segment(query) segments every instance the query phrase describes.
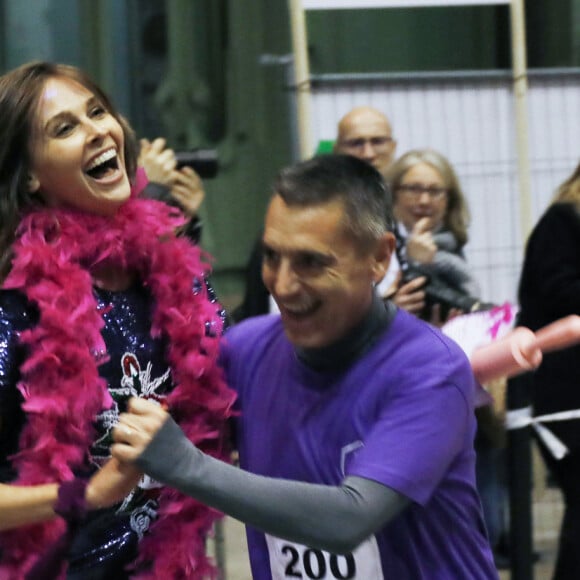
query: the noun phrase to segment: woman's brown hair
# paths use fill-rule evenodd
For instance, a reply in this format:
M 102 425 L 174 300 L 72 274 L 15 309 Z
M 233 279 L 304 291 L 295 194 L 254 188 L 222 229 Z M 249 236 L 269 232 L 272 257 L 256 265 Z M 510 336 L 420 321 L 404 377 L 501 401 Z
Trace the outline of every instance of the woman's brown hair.
M 69 65 L 38 61 L 29 63 L 12 70 L 0 77 L 0 281 L 8 273 L 12 256 L 11 249 L 17 227 L 24 212 L 28 209 L 43 204 L 40 196 L 30 194 L 28 186 L 31 158 L 30 154 L 32 141 L 35 137 L 35 123 L 39 103 L 46 81 L 52 78 L 61 77 L 75 81 L 93 93 L 102 104 L 121 125 L 124 135 L 124 154 L 128 175 L 132 179 L 136 171 L 137 159 L 137 147 L 134 133 L 128 123 L 117 111 L 105 93 L 81 70 Z

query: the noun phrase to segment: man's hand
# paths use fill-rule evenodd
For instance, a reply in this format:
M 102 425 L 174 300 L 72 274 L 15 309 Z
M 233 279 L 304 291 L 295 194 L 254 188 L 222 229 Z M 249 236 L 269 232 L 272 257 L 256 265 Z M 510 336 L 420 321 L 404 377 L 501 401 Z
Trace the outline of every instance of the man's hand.
M 140 471 L 133 466 L 128 464 L 120 464 L 117 459 L 111 458 L 89 481 L 86 490 L 86 501 L 89 509 L 99 509 L 117 504 L 125 498 L 138 483 L 142 475 Z
M 433 226 L 431 218 L 426 217 L 421 219 L 415 224 L 406 241 L 406 251 L 408 259 L 424 264 L 432 262 L 437 251 L 437 247 L 434 241 L 432 233 Z
M 111 449 L 113 457 L 117 459 L 122 463 L 133 462 L 142 454 L 169 417 L 168 413 L 157 403 L 139 398 L 131 398 L 128 404 L 128 413 L 122 413 L 117 424 L 113 430 L 113 438 L 115 442 Z

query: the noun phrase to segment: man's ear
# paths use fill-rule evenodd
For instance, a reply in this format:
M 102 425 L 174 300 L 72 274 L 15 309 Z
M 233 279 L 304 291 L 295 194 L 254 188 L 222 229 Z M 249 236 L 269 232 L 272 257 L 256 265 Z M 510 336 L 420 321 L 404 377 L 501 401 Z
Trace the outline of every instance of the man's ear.
M 385 232 L 381 238 L 377 242 L 375 249 L 373 265 L 373 281 L 378 284 L 384 277 L 387 271 L 396 245 L 395 236 L 390 232 Z
M 39 191 L 40 187 L 40 183 L 36 176 L 32 173 L 29 173 L 27 179 L 27 189 L 29 193 L 36 193 Z

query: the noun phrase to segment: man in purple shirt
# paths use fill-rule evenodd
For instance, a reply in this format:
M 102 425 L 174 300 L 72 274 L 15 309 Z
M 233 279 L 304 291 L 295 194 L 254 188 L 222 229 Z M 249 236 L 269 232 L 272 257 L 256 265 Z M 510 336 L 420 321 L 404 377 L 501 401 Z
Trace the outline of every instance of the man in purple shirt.
M 390 201 L 379 173 L 366 163 L 350 156 L 330 155 L 303 162 L 282 171 L 275 183 L 263 234 L 263 278 L 281 313 L 254 318 L 233 327 L 223 339 L 222 363 L 231 387 L 238 392 L 237 440 L 242 470 L 207 457 L 186 440 L 162 408 L 134 399 L 115 432 L 114 456 L 123 461 L 135 461 L 146 473 L 246 523 L 253 576 L 255 580 L 297 578 L 378 580 L 383 578 L 414 579 L 497 579 L 475 486 L 473 437 L 476 429 L 473 405 L 475 384 L 468 361 L 457 346 L 437 330 L 378 298 L 373 288 L 386 272 L 394 246 Z

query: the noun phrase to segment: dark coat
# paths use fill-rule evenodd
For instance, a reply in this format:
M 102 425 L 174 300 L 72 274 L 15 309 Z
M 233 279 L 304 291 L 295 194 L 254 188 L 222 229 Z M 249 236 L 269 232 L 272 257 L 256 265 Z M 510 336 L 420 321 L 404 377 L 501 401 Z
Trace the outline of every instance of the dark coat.
M 520 324 L 535 330 L 570 314 L 580 315 L 580 211 L 576 205 L 568 203 L 556 203 L 548 208 L 535 227 L 528 241 L 519 286 Z M 580 409 L 580 345 L 546 354 L 539 369 L 533 373 L 531 395 L 535 415 L 574 409 Z M 580 449 L 580 419 L 550 423 L 549 427 L 571 448 Z

